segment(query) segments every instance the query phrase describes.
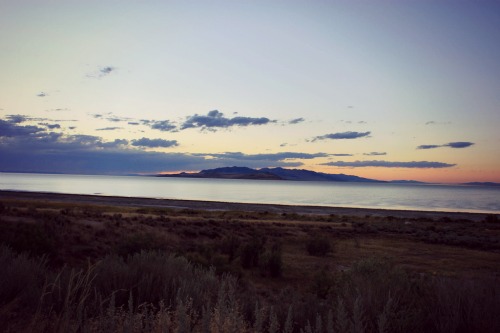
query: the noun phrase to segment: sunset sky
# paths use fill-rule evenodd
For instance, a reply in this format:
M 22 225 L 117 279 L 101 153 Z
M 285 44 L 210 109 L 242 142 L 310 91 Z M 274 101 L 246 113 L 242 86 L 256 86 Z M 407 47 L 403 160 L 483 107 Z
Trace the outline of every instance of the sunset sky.
M 0 0 L 0 172 L 43 172 L 89 174 L 120 174 L 192 171 L 227 166 L 303 168 L 328 173 L 342 173 L 383 180 L 406 179 L 437 182 L 500 181 L 500 1 L 375 1 L 286 1 L 48 0 Z

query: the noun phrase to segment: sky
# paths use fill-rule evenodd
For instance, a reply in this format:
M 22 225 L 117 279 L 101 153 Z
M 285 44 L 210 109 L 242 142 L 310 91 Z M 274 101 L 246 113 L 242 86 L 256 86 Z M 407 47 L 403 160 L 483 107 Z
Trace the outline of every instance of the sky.
M 500 1 L 404 1 L 295 1 L 268 1 L 68 0 L 0 0 L 0 171 L 90 174 L 145 174 L 185 172 L 228 166 L 297 168 L 329 173 L 342 173 L 383 180 L 407 179 L 434 182 L 500 181 Z

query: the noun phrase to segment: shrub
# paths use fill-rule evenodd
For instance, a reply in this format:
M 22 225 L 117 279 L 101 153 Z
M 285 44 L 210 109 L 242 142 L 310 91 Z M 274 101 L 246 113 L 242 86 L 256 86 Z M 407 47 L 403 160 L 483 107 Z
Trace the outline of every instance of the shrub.
M 166 250 L 166 245 L 163 240 L 156 236 L 150 233 L 144 233 L 142 234 L 135 234 L 124 238 L 116 245 L 115 249 L 115 253 L 120 256 L 125 257 L 138 253 L 142 251 L 157 250 Z
M 261 266 L 260 264 L 261 271 L 264 275 L 268 275 L 272 277 L 278 277 L 282 276 L 283 265 L 281 245 L 277 243 L 272 245 L 271 251 L 265 253 L 262 259 Z
M 332 251 L 332 247 L 330 242 L 327 237 L 317 236 L 308 241 L 306 245 L 307 252 L 311 255 L 316 256 L 325 256 Z
M 229 262 L 233 261 L 237 254 L 237 252 L 240 246 L 240 240 L 234 236 L 230 236 L 223 239 L 222 238 L 220 245 L 220 249 L 223 254 L 227 254 L 229 257 Z
M 314 273 L 311 291 L 320 298 L 326 299 L 334 287 L 334 278 L 329 271 L 328 267 L 325 266 L 315 274 Z
M 499 221 L 498 216 L 493 214 L 490 214 L 485 217 L 484 221 L 488 223 L 498 223 Z
M 48 223 L 42 223 L 40 224 L 31 225 L 25 224 L 19 224 L 16 226 L 16 230 L 3 230 L 0 233 L 0 243 L 3 243 L 9 246 L 16 251 L 21 252 L 27 252 L 33 255 L 45 255 L 55 256 L 57 252 L 59 241 L 57 233 Z
M 39 299 L 43 283 L 43 278 L 47 273 L 47 262 L 44 257 L 38 258 L 29 257 L 26 253 L 19 254 L 15 252 L 10 248 L 5 246 L 0 246 L 0 267 L 2 267 L 2 272 L 0 275 L 0 307 L 11 302 L 17 303 L 25 310 L 33 309 Z
M 263 252 L 264 252 L 265 238 L 259 237 L 254 235 L 250 241 L 242 246 L 240 256 L 241 264 L 243 268 L 247 268 L 256 267 L 259 265 L 259 260 Z

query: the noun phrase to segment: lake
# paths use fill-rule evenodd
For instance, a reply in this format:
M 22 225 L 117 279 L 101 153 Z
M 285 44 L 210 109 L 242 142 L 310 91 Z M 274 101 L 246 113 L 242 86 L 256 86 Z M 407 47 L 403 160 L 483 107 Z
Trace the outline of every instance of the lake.
M 0 173 L 0 190 L 7 190 L 99 195 L 194 200 L 251 203 L 324 206 L 433 211 L 500 213 L 500 187 L 454 185 L 406 184 L 376 183 L 309 182 L 262 180 L 196 179 L 134 176 L 68 175 Z

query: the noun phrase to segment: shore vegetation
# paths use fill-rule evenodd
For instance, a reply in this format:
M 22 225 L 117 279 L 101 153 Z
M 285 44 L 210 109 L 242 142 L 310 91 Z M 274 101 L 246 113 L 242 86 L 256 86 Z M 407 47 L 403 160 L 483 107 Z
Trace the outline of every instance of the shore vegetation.
M 29 200 L 13 197 L 1 199 L 0 208 L 0 332 L 229 332 L 275 333 L 388 332 L 500 332 L 500 225 L 495 217 L 487 216 L 479 220 L 423 217 L 408 218 L 374 215 L 359 216 L 283 213 L 268 211 L 216 211 L 181 208 L 114 206 L 73 202 Z

